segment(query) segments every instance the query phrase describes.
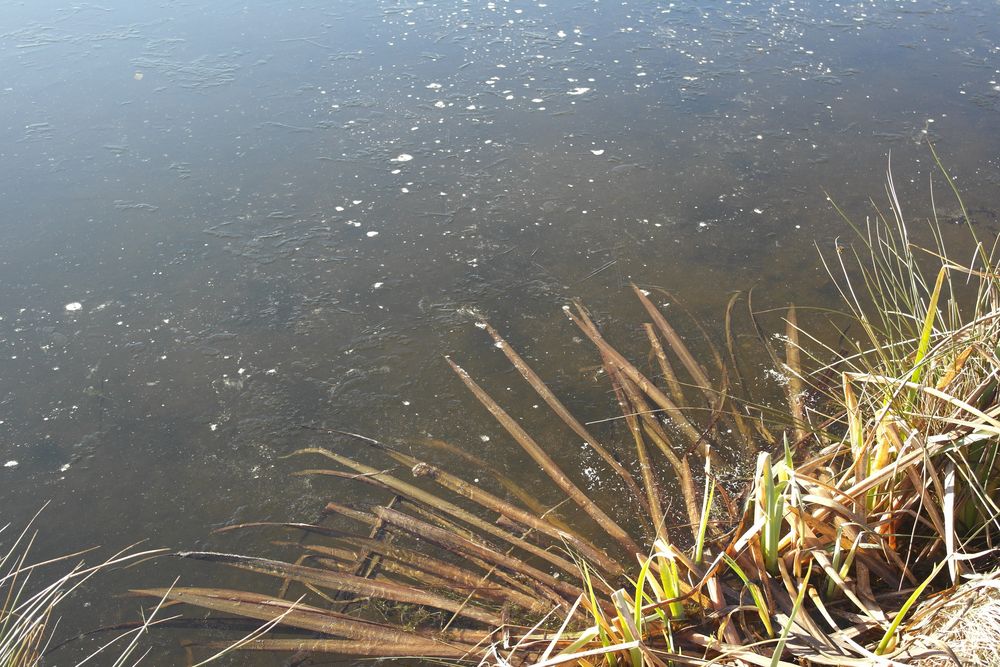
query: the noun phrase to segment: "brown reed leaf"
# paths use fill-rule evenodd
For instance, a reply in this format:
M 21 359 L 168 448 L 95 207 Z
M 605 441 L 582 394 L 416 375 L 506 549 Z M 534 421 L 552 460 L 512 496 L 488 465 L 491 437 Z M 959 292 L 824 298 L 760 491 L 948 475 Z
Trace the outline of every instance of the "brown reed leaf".
M 487 322 L 480 323 L 515 368 L 560 419 L 590 447 L 601 456 L 623 481 L 634 497 L 641 499 L 643 496 L 633 476 L 603 444 L 590 433 L 580 421 L 576 419 L 541 379 L 499 333 Z
M 514 419 L 499 406 L 471 377 L 466 371 L 449 359 L 449 363 L 454 371 L 473 394 L 566 495 L 597 522 L 601 528 L 630 553 L 637 553 L 643 550 L 627 532 L 612 519 L 567 477 L 555 462 Z

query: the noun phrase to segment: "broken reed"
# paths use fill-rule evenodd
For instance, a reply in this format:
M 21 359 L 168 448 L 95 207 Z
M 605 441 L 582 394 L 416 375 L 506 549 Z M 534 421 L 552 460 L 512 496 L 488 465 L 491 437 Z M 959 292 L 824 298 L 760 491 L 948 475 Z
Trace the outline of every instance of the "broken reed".
M 278 596 L 221 589 L 174 588 L 136 591 L 228 614 L 266 621 L 282 616 L 271 635 L 242 644 L 247 650 L 324 652 L 374 657 L 408 656 L 510 665 L 677 665 L 906 664 L 949 651 L 919 631 L 959 581 L 994 567 L 998 492 L 1000 289 L 990 250 L 978 242 L 975 265 L 963 268 L 947 259 L 939 232 L 935 236 L 940 267 L 933 281 L 925 280 L 889 178 L 889 212 L 857 230 L 859 243 L 827 267 L 844 295 L 854 338 L 842 337 L 846 349 L 831 349 L 815 337 L 803 346 L 794 307 L 787 312 L 784 351 L 758 337 L 788 381 L 784 430 L 774 431 L 775 411 L 733 398 L 750 394 L 739 373 L 731 324 L 739 295 L 727 307 L 725 356 L 706 339 L 713 377 L 642 289 L 632 288 L 650 321 L 643 326 L 654 373 L 645 372 L 612 346 L 580 303 L 565 311 L 594 346 L 621 409 L 628 440 L 604 442 L 575 417 L 494 328 L 478 324 L 563 424 L 600 456 L 628 493 L 617 503 L 633 509 L 642 525 L 632 533 L 574 482 L 546 450 L 457 363 L 447 360 L 465 386 L 567 498 L 605 533 L 597 538 L 560 519 L 517 482 L 454 444 L 431 440 L 423 444 L 496 481 L 504 496 L 371 438 L 330 430 L 328 434 L 366 443 L 413 475 L 367 465 L 322 446 L 293 453 L 336 466 L 301 471 L 371 486 L 385 493 L 387 504 L 354 509 L 331 501 L 324 512 L 365 526 L 367 535 L 326 521 L 310 524 L 244 524 L 223 530 L 279 526 L 311 536 L 295 562 L 204 552 L 181 555 L 268 575 L 284 582 Z M 755 473 L 740 498 L 716 478 L 716 450 L 728 433 L 757 458 Z M 671 492 L 683 499 L 680 533 L 669 530 Z M 976 282 L 964 319 L 953 284 Z M 300 604 L 283 599 L 293 582 L 305 588 L 312 599 Z M 201 641 L 191 645 L 222 649 L 226 641 Z M 803 355 L 817 371 L 806 376 L 800 367 Z M 376 608 L 397 614 L 395 622 L 372 611 Z M 753 327 L 762 332 L 751 305 Z

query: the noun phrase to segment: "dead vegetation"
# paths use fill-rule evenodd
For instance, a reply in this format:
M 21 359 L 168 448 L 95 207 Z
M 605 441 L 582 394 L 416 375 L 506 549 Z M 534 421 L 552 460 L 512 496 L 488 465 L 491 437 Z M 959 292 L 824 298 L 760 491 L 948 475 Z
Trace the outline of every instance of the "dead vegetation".
M 784 428 L 775 428 L 775 417 L 734 398 L 749 393 L 738 372 L 731 322 L 742 296 L 734 296 L 726 313 L 726 344 L 719 350 L 706 341 L 708 366 L 699 361 L 644 289 L 632 288 L 649 321 L 643 327 L 654 372 L 645 371 L 610 343 L 581 303 L 566 308 L 566 315 L 594 346 L 621 411 L 624 438 L 603 441 L 575 417 L 489 323 L 478 324 L 559 421 L 589 446 L 626 491 L 613 512 L 599 505 L 469 373 L 449 358 L 457 377 L 571 504 L 604 533 L 587 533 L 538 503 L 537 494 L 455 445 L 431 440 L 422 444 L 456 461 L 450 471 L 368 437 L 337 432 L 319 433 L 317 445 L 294 453 L 314 466 L 299 473 L 372 486 L 386 498 L 383 504 L 357 508 L 330 501 L 325 510 L 340 523 L 241 525 L 226 530 L 281 527 L 308 535 L 295 563 L 220 553 L 187 553 L 182 556 L 268 575 L 283 582 L 277 596 L 233 590 L 180 588 L 137 591 L 234 617 L 281 621 L 271 634 L 242 644 L 241 649 L 381 657 L 411 656 L 500 665 L 851 665 L 956 664 L 983 654 L 974 641 L 965 655 L 951 641 L 957 635 L 996 638 L 995 562 L 998 516 L 1000 282 L 992 264 L 992 247 L 975 240 L 976 256 L 968 267 L 948 260 L 939 234 L 931 252 L 912 245 L 889 179 L 889 210 L 857 229 L 857 243 L 830 259 L 827 268 L 843 295 L 850 326 L 839 350 L 799 329 L 795 307 L 786 312 L 783 351 L 759 336 L 787 385 Z M 752 481 L 738 494 L 719 481 L 717 452 L 723 442 L 757 459 Z M 341 442 L 375 447 L 391 467 L 374 468 L 331 448 Z M 982 624 L 961 605 L 971 596 L 984 596 Z M 670 508 L 668 494 L 679 493 L 680 521 Z M 626 527 L 614 519 L 623 509 L 635 519 Z M 305 601 L 288 597 L 293 584 L 305 590 Z M 227 641 L 194 642 L 193 646 L 220 649 Z M 929 258 L 936 266 L 930 280 L 922 272 Z M 960 610 L 946 622 L 941 615 L 956 604 Z M 338 529 L 346 518 L 363 530 Z M 475 483 L 469 470 L 496 483 Z M 762 332 L 751 305 L 752 325 Z

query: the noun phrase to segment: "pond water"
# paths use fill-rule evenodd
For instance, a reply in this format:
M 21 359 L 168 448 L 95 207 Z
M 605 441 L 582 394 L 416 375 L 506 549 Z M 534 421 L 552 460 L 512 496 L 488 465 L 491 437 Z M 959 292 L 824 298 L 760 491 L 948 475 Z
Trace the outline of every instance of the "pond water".
M 327 498 L 353 499 L 362 491 L 344 482 L 290 476 L 301 464 L 280 457 L 319 442 L 357 449 L 303 427 L 338 428 L 389 440 L 431 435 L 451 440 L 528 479 L 541 479 L 448 370 L 445 354 L 458 360 L 559 452 L 579 457 L 574 439 L 551 424 L 484 334 L 473 326 L 476 317 L 488 317 L 582 415 L 595 420 L 614 412 L 605 387 L 586 378 L 599 361 L 559 310 L 580 296 L 621 341 L 634 335 L 640 312 L 627 283 L 665 286 L 716 332 L 730 292 L 757 285 L 757 300 L 769 306 L 832 303 L 835 295 L 817 259 L 814 242 L 825 248 L 850 233 L 826 200 L 826 193 L 862 221 L 871 195 L 881 201 L 889 154 L 900 196 L 917 225 L 930 214 L 929 179 L 936 174 L 926 140 L 934 140 L 985 237 L 996 237 L 1000 162 L 1000 7 L 995 0 L 862 2 L 792 0 L 705 2 L 387 0 L 160 2 L 34 0 L 0 5 L 0 522 L 22 524 L 47 500 L 36 554 L 44 557 L 95 544 L 114 549 L 146 538 L 151 546 L 266 552 L 269 534 L 211 536 L 212 529 L 237 521 L 311 520 Z M 233 578 L 161 561 L 86 587 L 92 608 L 63 620 L 74 630 L 136 617 L 137 603 L 110 597 L 130 586 Z M 946 215 L 957 208 L 938 174 L 935 192 Z M 172 637 L 150 664 L 176 664 Z M 596 477 L 592 491 L 613 497 Z

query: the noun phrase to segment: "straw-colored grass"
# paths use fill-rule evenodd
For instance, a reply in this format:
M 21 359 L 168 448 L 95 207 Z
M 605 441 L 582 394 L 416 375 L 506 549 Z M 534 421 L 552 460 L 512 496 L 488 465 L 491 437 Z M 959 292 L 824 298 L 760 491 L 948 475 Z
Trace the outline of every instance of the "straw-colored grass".
M 273 635 L 247 643 L 245 649 L 310 651 L 367 656 L 416 656 L 503 665 L 820 665 L 895 665 L 950 658 L 950 637 L 963 636 L 971 656 L 996 627 L 996 599 L 975 607 L 990 623 L 937 623 L 935 614 L 970 589 L 992 590 L 998 517 L 1000 283 L 992 265 L 992 247 L 979 244 L 969 267 L 948 260 L 938 233 L 929 252 L 912 245 L 890 178 L 887 210 L 857 229 L 857 243 L 825 260 L 846 304 L 845 351 L 800 329 L 794 307 L 787 310 L 783 351 L 759 337 L 787 384 L 783 411 L 733 399 L 749 392 L 740 375 L 731 325 L 739 296 L 727 308 L 726 346 L 720 351 L 706 338 L 706 367 L 651 299 L 663 294 L 632 287 L 645 313 L 650 372 L 608 343 L 591 314 L 580 303 L 565 309 L 570 320 L 594 346 L 621 410 L 620 432 L 604 438 L 575 418 L 501 335 L 485 322 L 478 324 L 560 422 L 593 450 L 624 490 L 612 508 L 602 507 L 466 370 L 449 360 L 459 379 L 567 500 L 603 534 L 585 531 L 540 505 L 535 494 L 454 444 L 431 441 L 422 445 L 447 452 L 459 464 L 450 472 L 368 437 L 333 431 L 318 434 L 317 444 L 293 455 L 326 464 L 300 473 L 367 485 L 384 492 L 386 504 L 356 508 L 330 502 L 325 511 L 341 521 L 283 526 L 310 535 L 295 563 L 228 554 L 189 553 L 184 556 L 266 574 L 284 582 L 278 596 L 217 589 L 151 589 L 139 592 L 262 621 L 284 613 Z M 723 448 L 757 459 L 753 477 L 738 494 L 717 478 Z M 368 466 L 330 448 L 343 440 L 373 446 L 391 463 L 386 467 Z M 292 609 L 284 597 L 293 583 L 304 588 L 311 600 Z M 342 529 L 343 519 L 360 523 L 368 533 Z M 497 494 L 472 480 L 492 476 Z M 387 606 L 397 615 L 392 621 L 373 613 Z M 751 306 L 752 326 L 763 331 Z
M 40 562 L 30 561 L 30 552 L 36 536 L 32 529 L 33 520 L 7 544 L 0 542 L 5 549 L 0 556 L 0 667 L 34 667 L 47 663 L 46 654 L 50 646 L 61 608 L 77 589 L 97 574 L 136 560 L 163 553 L 163 549 L 139 552 L 130 549 L 119 552 L 95 565 L 87 565 L 81 560 L 59 574 L 50 577 L 51 570 L 76 561 L 91 549 Z M 101 663 L 118 667 L 138 663 L 146 653 L 137 656 L 139 638 L 146 632 L 152 622 L 155 611 L 133 630 L 116 636 L 77 664 Z M 11 535 L 11 525 L 0 526 L 0 540 Z
M 998 573 L 994 572 L 984 576 L 972 578 L 953 589 L 924 602 L 913 616 L 921 621 L 913 624 L 914 641 L 937 651 L 918 662 L 920 667 L 943 667 L 957 664 L 993 667 L 1000 665 L 1000 652 L 996 651 L 1000 643 L 1000 584 Z

